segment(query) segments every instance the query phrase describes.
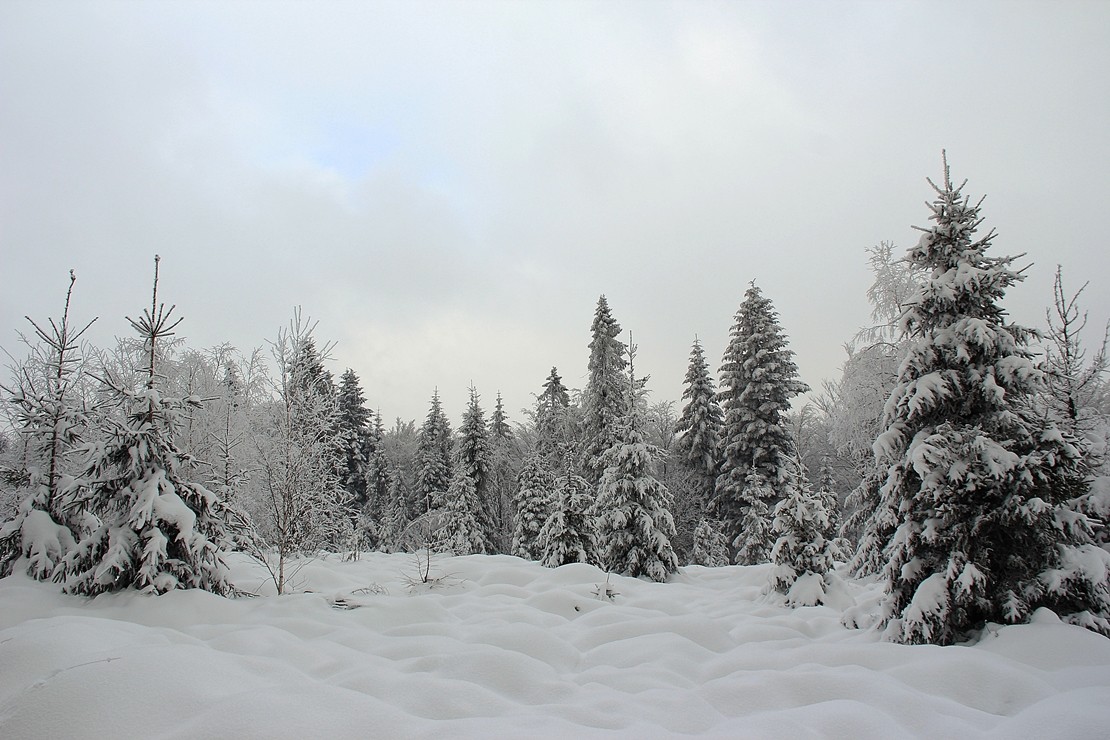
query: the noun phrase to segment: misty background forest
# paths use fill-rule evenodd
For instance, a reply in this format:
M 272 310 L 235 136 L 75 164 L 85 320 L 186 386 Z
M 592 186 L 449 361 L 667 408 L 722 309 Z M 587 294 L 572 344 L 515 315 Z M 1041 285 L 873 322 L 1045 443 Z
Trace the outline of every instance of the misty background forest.
M 0 571 L 56 582 L 67 593 L 93 595 L 127 588 L 155 594 L 190 587 L 233 596 L 224 555 L 240 550 L 265 565 L 277 593 L 296 591 L 305 558 L 328 552 L 354 559 L 369 551 L 454 555 L 510 554 L 551 567 L 584 562 L 614 573 L 666 582 L 681 566 L 773 565 L 767 586 L 795 606 L 821 605 L 839 577 L 879 577 L 884 584 L 882 627 L 894 642 L 950 644 L 971 638 L 988 623 L 1020 623 L 1043 606 L 1088 629 L 1110 635 L 1110 489 L 1106 482 L 1106 441 L 1110 426 L 1105 324 L 1083 308 L 1086 285 L 1060 267 L 1039 328 L 1011 323 L 1003 299 L 1033 255 L 1007 255 L 984 220 L 984 202 L 951 176 L 945 161 L 915 246 L 884 242 L 860 252 L 872 271 L 870 323 L 846 340 L 843 373 L 815 390 L 803 383 L 773 300 L 754 279 L 746 284 L 722 358 L 710 358 L 693 338 L 682 399 L 655 397 L 648 368 L 638 365 L 635 332 L 600 295 L 591 326 L 583 326 L 584 388 L 567 387 L 560 367 L 535 380 L 534 404 L 507 410 L 497 388 L 471 388 L 462 418 L 449 418 L 434 387 L 423 419 L 388 418 L 390 402 L 363 384 L 306 309 L 294 308 L 286 325 L 260 347 L 189 347 L 187 317 L 179 317 L 158 279 L 174 262 L 154 256 L 152 284 L 132 286 L 137 310 L 128 317 L 99 317 L 81 302 L 81 276 L 36 276 L 59 293 L 57 315 L 30 318 L 20 344 L 11 344 L 3 397 Z M 82 337 L 92 321 L 130 325 L 113 346 L 92 346 Z

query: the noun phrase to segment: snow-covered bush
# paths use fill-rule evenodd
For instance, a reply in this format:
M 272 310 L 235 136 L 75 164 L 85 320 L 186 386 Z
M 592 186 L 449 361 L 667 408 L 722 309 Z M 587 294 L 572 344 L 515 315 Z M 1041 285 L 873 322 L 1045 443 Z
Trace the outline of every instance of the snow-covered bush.
M 699 523 L 694 534 L 692 560 L 693 564 L 711 567 L 722 567 L 730 564 L 727 540 L 720 521 L 704 518 Z

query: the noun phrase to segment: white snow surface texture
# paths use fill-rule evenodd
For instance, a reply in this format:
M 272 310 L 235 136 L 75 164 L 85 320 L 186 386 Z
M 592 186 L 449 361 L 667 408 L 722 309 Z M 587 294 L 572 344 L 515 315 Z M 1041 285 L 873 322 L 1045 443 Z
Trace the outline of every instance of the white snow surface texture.
M 236 584 L 262 597 L 227 599 L 199 591 L 177 591 L 154 597 L 128 592 L 87 599 L 62 595 L 55 585 L 15 576 L 0 580 L 0 738 L 492 738 L 676 737 L 781 738 L 1012 737 L 1104 738 L 1110 726 L 1110 639 L 1061 622 L 1043 609 L 1028 626 L 991 626 L 978 644 L 958 647 L 906 646 L 883 642 L 875 630 L 846 629 L 840 622 L 847 611 L 856 623 L 876 612 L 879 589 L 874 582 L 844 581 L 829 606 L 787 609 L 778 595 L 763 593 L 771 566 L 684 567 L 666 584 L 611 575 L 606 599 L 604 572 L 582 563 L 550 569 L 510 556 L 437 557 L 432 572 L 448 576 L 437 588 L 408 589 L 403 575 L 415 572 L 411 555 L 371 553 L 354 563 L 332 558 L 310 561 L 295 578 L 301 594 L 267 597 L 263 570 L 243 558 L 230 562 Z

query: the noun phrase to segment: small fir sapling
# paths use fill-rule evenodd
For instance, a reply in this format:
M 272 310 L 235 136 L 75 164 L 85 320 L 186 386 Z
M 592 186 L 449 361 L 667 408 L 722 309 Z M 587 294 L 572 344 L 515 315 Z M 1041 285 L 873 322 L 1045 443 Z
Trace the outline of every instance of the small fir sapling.
M 823 497 L 812 489 L 799 465 L 799 472 L 794 482 L 788 486 L 786 497 L 775 506 L 773 528 L 776 539 L 771 555 L 774 566 L 769 584 L 771 588 L 785 595 L 788 604 L 794 606 L 811 606 L 823 603 L 829 584 L 829 575 L 834 568 L 837 551 L 835 545 L 827 536 L 833 531 Z
M 156 255 L 152 307 L 136 320 L 128 319 L 144 343 L 146 357 L 145 382 L 137 388 L 127 387 L 109 376 L 103 379 L 113 398 L 125 414 L 120 418 L 106 418 L 100 442 L 84 445 L 84 468 L 62 493 L 62 507 L 69 517 L 81 522 L 79 543 L 66 556 L 54 574 L 68 592 L 90 595 L 127 588 L 159 594 L 177 588 L 198 588 L 225 595 L 232 591 L 220 552 L 231 540 L 225 507 L 216 495 L 198 483 L 183 478 L 181 472 L 188 457 L 173 441 L 174 424 L 180 414 L 199 405 L 198 398 L 165 399 L 157 388 L 157 342 L 171 336 L 181 319 L 171 320 L 172 311 L 158 302 L 158 259 Z
M 565 564 L 579 562 L 585 563 L 596 559 L 594 555 L 596 549 L 589 514 L 592 488 L 585 479 L 571 471 L 569 467 L 555 482 L 555 496 L 551 511 L 538 536 L 536 546 L 540 554 L 540 563 L 548 567 L 557 567 Z
M 745 476 L 739 499 L 744 505 L 741 515 L 739 531 L 732 541 L 732 547 L 735 553 L 735 563 L 743 565 L 753 565 L 769 562 L 775 540 L 771 518 L 771 508 L 774 502 L 774 492 L 762 474 L 754 466 L 749 468 Z

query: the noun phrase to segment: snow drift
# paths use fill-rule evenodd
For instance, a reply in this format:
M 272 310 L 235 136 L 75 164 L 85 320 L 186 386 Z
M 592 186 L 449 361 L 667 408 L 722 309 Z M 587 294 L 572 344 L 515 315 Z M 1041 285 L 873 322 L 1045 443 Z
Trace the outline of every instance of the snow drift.
M 235 584 L 261 597 L 228 599 L 192 589 L 149 598 L 128 592 L 82 599 L 20 575 L 0 580 L 0 736 L 11 738 L 164 737 L 168 738 L 675 737 L 1105 737 L 1110 717 L 1110 640 L 1039 612 L 1029 625 L 990 627 L 975 646 L 906 646 L 882 642 L 874 631 L 844 628 L 842 618 L 864 623 L 875 610 L 880 589 L 873 583 L 842 582 L 827 606 L 788 609 L 778 595 L 763 596 L 772 566 L 686 567 L 664 584 L 607 575 L 584 563 L 550 569 L 510 556 L 439 557 L 433 564 L 434 585 L 416 582 L 412 556 L 372 553 L 355 562 L 324 559 L 307 562 L 293 581 L 304 593 L 275 597 L 262 569 L 243 558 L 231 561 Z

